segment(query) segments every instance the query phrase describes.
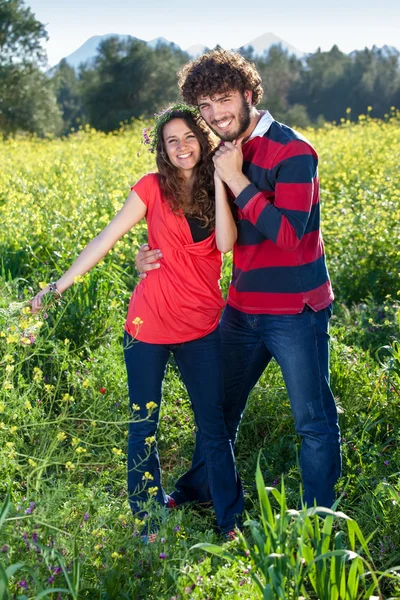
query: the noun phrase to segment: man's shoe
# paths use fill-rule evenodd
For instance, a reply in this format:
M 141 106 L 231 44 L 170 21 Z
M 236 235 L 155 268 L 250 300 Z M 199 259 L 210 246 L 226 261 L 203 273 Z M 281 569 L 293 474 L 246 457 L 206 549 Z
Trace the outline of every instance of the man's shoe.
M 238 538 L 237 534 L 235 530 L 233 530 L 223 533 L 223 538 L 224 542 L 229 542 L 237 540 Z
M 178 507 L 178 503 L 176 501 L 172 496 L 168 495 L 166 496 L 167 500 L 167 508 L 172 509 L 174 509 Z
M 157 538 L 157 534 L 156 533 L 153 533 L 149 534 L 141 535 L 141 537 L 140 538 L 142 543 L 147 544 L 155 542 Z

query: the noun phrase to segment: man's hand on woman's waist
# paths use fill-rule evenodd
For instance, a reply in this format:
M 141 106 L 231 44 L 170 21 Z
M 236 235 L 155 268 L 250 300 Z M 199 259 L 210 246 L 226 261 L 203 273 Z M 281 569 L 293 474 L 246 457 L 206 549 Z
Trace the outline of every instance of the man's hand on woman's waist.
M 139 274 L 139 278 L 143 279 L 147 277 L 147 272 L 156 269 L 160 268 L 161 264 L 157 261 L 162 258 L 161 250 L 157 249 L 151 250 L 148 244 L 144 244 L 139 248 L 139 252 L 135 256 L 135 260 L 136 268 Z

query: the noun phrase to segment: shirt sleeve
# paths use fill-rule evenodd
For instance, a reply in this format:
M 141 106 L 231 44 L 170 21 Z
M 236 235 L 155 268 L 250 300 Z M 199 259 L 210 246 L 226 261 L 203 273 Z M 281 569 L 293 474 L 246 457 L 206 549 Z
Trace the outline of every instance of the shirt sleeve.
M 135 184 L 130 187 L 131 191 L 135 191 L 143 203 L 148 207 L 151 202 L 154 195 L 155 187 L 157 180 L 157 173 L 149 173 L 144 176 Z
M 317 155 L 313 148 L 305 142 L 298 140 L 293 140 L 286 145 L 278 152 L 271 170 L 271 178 L 275 184 L 275 189 L 274 193 L 259 190 L 252 182 L 237 196 L 235 203 L 241 210 L 244 217 L 248 220 L 267 238 L 271 240 L 282 250 L 292 251 L 297 248 L 305 232 L 313 203 L 319 202 L 318 173 L 318 160 Z

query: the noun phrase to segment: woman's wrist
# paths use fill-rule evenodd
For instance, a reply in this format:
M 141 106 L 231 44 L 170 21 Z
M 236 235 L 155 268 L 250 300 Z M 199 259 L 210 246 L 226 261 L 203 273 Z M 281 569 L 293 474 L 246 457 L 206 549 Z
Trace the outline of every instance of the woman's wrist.
M 53 281 L 48 284 L 49 291 L 57 298 L 61 298 L 62 294 L 58 288 L 57 283 L 58 282 Z

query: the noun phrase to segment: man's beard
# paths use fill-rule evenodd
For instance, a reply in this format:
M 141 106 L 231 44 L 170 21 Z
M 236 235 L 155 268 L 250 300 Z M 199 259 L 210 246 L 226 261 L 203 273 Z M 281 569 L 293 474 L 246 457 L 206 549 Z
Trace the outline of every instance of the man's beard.
M 224 141 L 232 142 L 237 139 L 247 130 L 250 125 L 251 121 L 251 110 L 249 105 L 245 99 L 242 95 L 242 104 L 237 118 L 238 122 L 238 127 L 236 131 L 224 134 L 217 131 L 210 125 L 210 127 L 219 138 Z

